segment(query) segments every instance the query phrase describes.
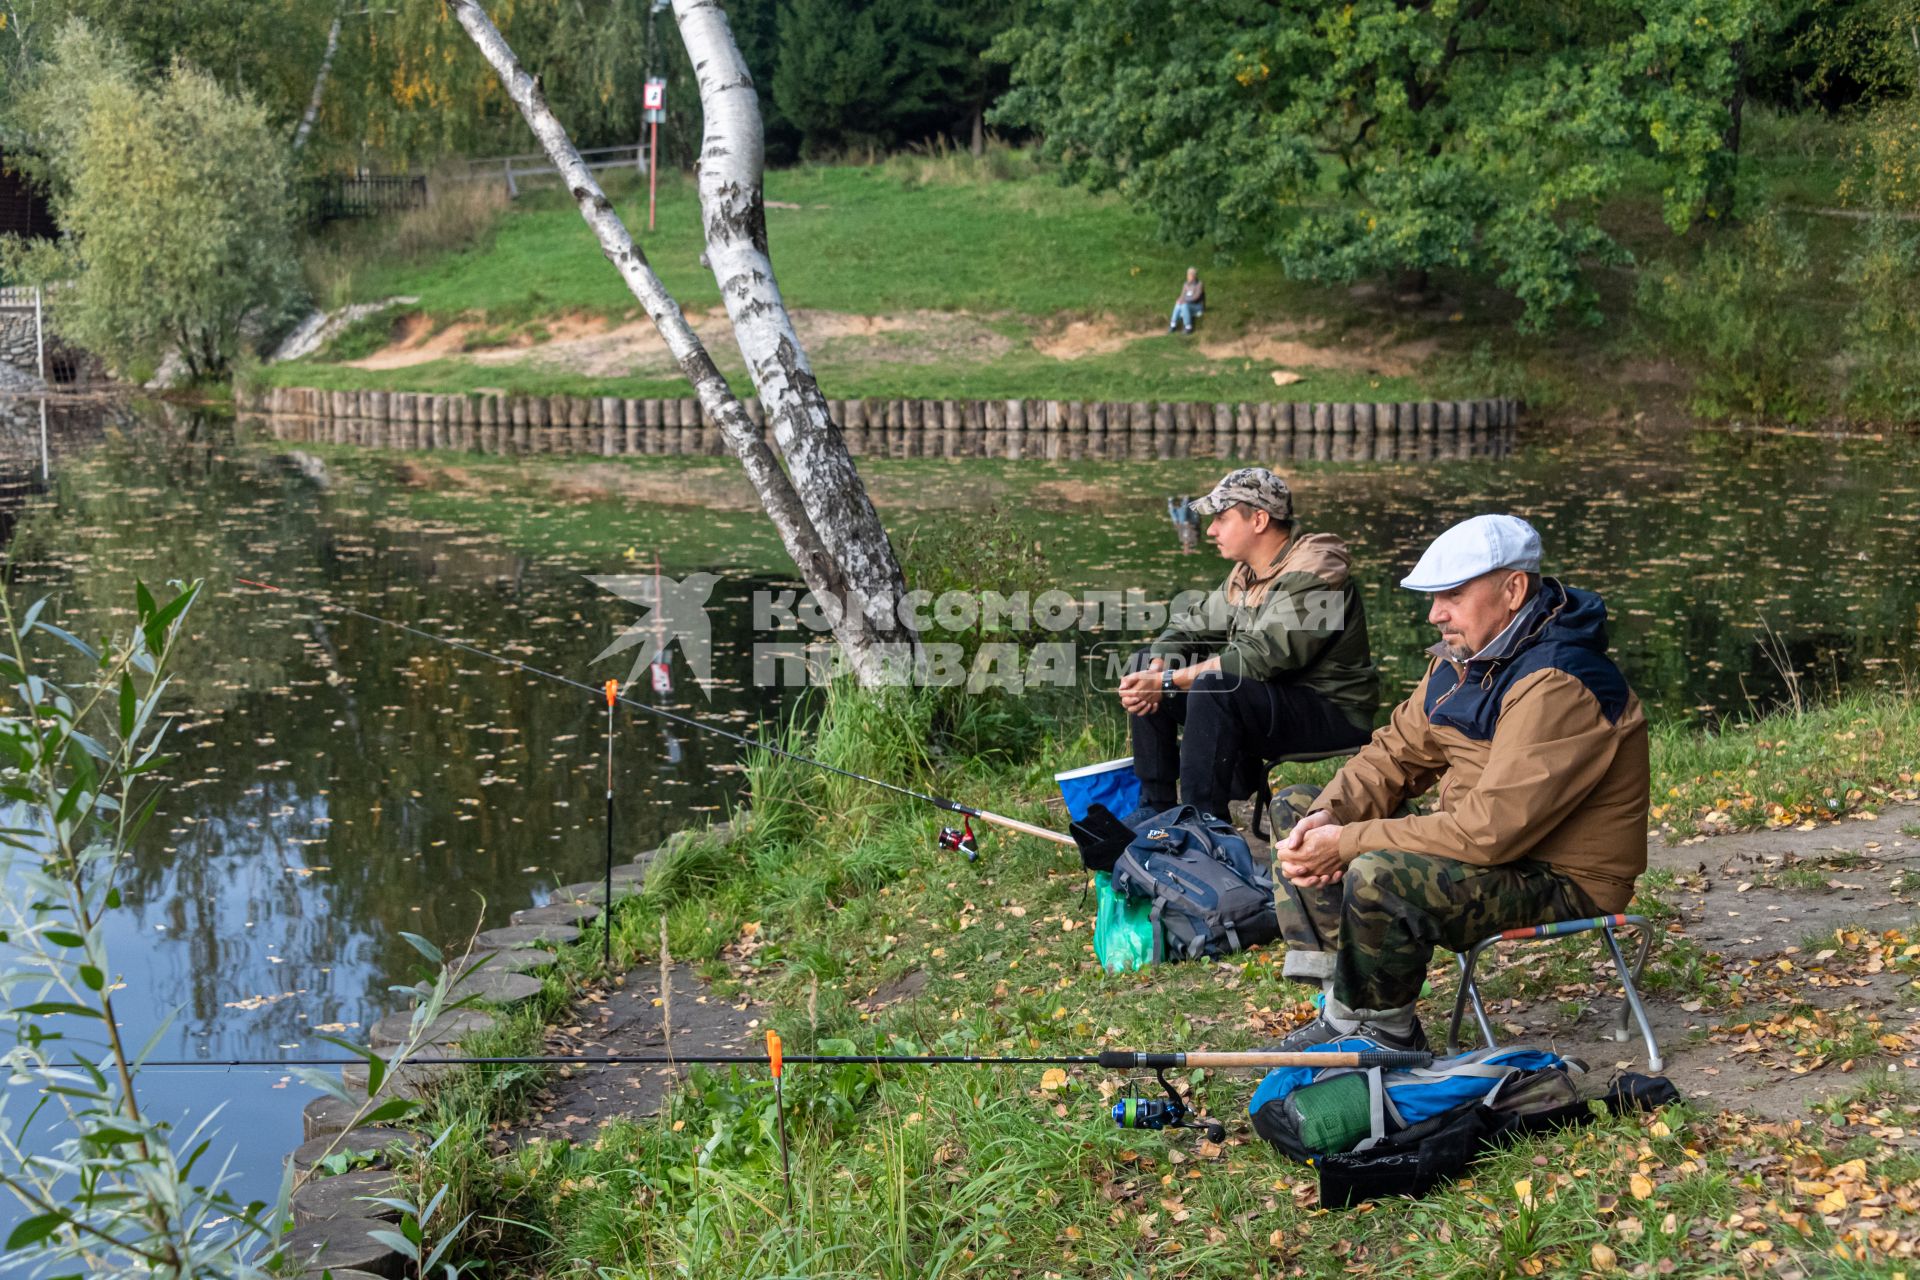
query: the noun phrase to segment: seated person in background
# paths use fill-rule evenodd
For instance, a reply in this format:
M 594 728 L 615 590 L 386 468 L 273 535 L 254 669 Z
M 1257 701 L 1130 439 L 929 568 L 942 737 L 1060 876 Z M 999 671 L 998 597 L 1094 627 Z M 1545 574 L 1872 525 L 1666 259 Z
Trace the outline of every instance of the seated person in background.
M 1433 542 L 1401 586 L 1433 596 L 1428 617 L 1441 633 L 1422 683 L 1317 797 L 1285 792 L 1274 800 L 1275 836 L 1295 814 L 1308 809 L 1274 850 L 1284 881 L 1278 904 L 1287 946 L 1283 974 L 1323 983 L 1323 1013 L 1282 1042 L 1290 1050 L 1357 1034 L 1392 1048 L 1425 1048 L 1414 1006 L 1436 944 L 1459 952 L 1501 930 L 1624 911 L 1646 862 L 1650 772 L 1647 729 L 1638 700 L 1607 653 L 1606 610 L 1601 598 L 1540 576 L 1540 536 L 1525 520 L 1486 514 L 1454 526 Z M 1433 813 L 1392 817 L 1439 780 Z
M 1212 519 L 1206 534 L 1235 567 L 1203 603 L 1174 618 L 1151 646 L 1137 651 L 1118 689 L 1130 718 L 1135 772 L 1142 784 L 1142 806 L 1153 813 L 1181 802 L 1225 818 L 1229 800 L 1263 786 L 1267 763 L 1282 754 L 1355 748 L 1368 740 L 1378 700 L 1378 674 L 1372 665 L 1362 601 L 1349 575 L 1348 549 L 1336 536 L 1296 532 L 1291 494 L 1283 479 L 1262 467 L 1232 471 L 1191 508 Z
M 1197 274 L 1197 269 L 1190 267 L 1170 319 L 1168 332 L 1172 332 L 1177 328 L 1183 328 L 1186 333 L 1192 333 L 1194 320 L 1203 314 L 1205 303 L 1205 289 Z

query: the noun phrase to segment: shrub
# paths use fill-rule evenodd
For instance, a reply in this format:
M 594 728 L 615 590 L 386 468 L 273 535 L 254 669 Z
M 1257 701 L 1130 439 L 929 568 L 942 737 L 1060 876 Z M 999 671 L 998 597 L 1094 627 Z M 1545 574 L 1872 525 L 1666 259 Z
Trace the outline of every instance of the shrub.
M 278 327 L 297 294 L 285 144 L 261 106 L 180 62 L 158 79 L 145 78 L 117 45 L 75 19 L 55 36 L 50 57 L 16 103 L 14 123 L 33 135 L 51 162 L 54 216 L 66 235 L 58 244 L 10 242 L 5 254 L 18 274 L 38 282 L 71 279 L 63 300 L 63 329 L 75 341 L 120 367 L 175 351 L 195 380 L 223 375 L 242 347 L 243 327 L 266 333 Z
M 1869 420 L 1902 423 L 1920 422 L 1920 295 L 1913 286 L 1920 273 L 1920 232 L 1883 213 L 1871 220 L 1863 246 L 1851 259 L 1843 279 L 1858 292 L 1846 321 L 1847 351 L 1852 360 L 1847 405 L 1850 415 Z
M 1737 236 L 1710 244 L 1693 270 L 1671 264 L 1644 277 L 1637 301 L 1671 354 L 1694 374 L 1692 408 L 1716 420 L 1745 415 L 1795 422 L 1807 420 L 1819 410 L 1821 397 L 1813 393 L 1806 356 L 1812 335 L 1797 295 L 1811 276 L 1806 241 L 1771 211 L 1748 224 Z

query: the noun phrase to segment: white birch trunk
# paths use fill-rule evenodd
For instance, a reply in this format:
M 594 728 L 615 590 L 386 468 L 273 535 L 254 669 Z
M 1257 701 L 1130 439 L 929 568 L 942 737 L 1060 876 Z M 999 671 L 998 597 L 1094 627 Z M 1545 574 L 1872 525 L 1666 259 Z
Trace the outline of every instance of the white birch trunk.
M 898 562 L 814 376 L 783 301 L 768 250 L 763 191 L 764 135 L 756 92 L 719 0 L 674 0 L 675 17 L 698 79 L 705 127 L 698 179 L 709 263 L 774 434 L 815 527 L 885 632 L 906 587 Z
M 454 14 L 491 66 L 560 174 L 603 251 L 652 320 L 702 404 L 738 458 L 808 588 L 824 601 L 871 595 L 821 535 L 813 516 L 702 344 L 654 272 L 546 102 L 538 81 L 525 70 L 476 0 L 450 0 Z M 835 620 L 834 632 L 855 675 L 864 684 L 878 684 L 886 675 L 881 643 L 909 641 L 917 654 L 917 637 L 894 618 L 890 604 L 884 627 L 857 610 L 845 610 Z M 896 583 L 902 579 L 883 532 L 880 539 Z M 860 504 L 873 511 L 856 474 L 853 480 Z M 770 401 L 769 418 L 781 410 Z M 874 572 L 871 562 L 861 562 L 866 573 Z M 810 481 L 795 467 L 803 485 Z
M 302 150 L 315 123 L 321 106 L 332 63 L 337 53 L 342 24 L 344 1 L 341 8 L 337 10 L 331 24 L 322 60 L 319 67 L 308 106 L 297 128 L 291 147 L 296 154 Z

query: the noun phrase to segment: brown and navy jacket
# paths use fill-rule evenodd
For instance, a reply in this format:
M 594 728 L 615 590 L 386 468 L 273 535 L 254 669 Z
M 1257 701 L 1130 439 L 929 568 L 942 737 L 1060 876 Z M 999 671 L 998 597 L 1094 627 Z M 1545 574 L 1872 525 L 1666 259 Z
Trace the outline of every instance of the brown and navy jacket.
M 1639 701 L 1607 653 L 1606 609 L 1601 597 L 1546 579 L 1500 650 L 1460 663 L 1439 645 L 1422 683 L 1324 790 L 1316 804 L 1343 824 L 1339 850 L 1347 862 L 1372 849 L 1395 849 L 1450 858 L 1466 864 L 1494 865 L 1529 857 L 1574 878 L 1604 913 L 1623 911 L 1646 864 L 1649 769 L 1647 726 Z M 1438 783 L 1432 812 L 1408 817 L 1387 816 Z

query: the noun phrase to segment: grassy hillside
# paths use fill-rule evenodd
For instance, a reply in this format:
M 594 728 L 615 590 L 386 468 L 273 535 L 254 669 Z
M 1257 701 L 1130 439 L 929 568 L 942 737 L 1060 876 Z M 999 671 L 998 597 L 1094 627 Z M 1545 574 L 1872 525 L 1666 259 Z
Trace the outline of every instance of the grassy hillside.
M 1691 271 L 1706 244 L 1740 233 L 1705 226 L 1677 236 L 1660 221 L 1656 172 L 1610 202 L 1603 219 L 1635 262 L 1595 270 L 1606 322 L 1596 327 L 1569 319 L 1547 336 L 1517 336 L 1513 302 L 1487 281 L 1439 278 L 1427 297 L 1403 300 L 1378 283 L 1329 288 L 1291 281 L 1267 258 L 1219 262 L 1206 245 L 1170 245 L 1120 199 L 1062 186 L 1020 152 L 992 151 L 985 157 L 900 157 L 877 165 L 794 168 L 767 177 L 769 238 L 784 292 L 828 394 L 1139 399 L 1383 399 L 1507 392 L 1588 414 L 1672 408 L 1692 378 L 1672 329 L 1647 322 L 1636 302 L 1644 275 Z M 412 296 L 416 301 L 363 322 L 314 359 L 268 369 L 269 382 L 330 387 L 671 395 L 684 387 L 568 199 L 551 185 L 512 202 L 446 186 L 438 206 L 389 224 L 336 228 L 309 252 L 309 276 L 328 305 Z M 1782 294 L 1816 337 L 1802 376 L 1830 382 L 1849 290 L 1835 284 L 1863 233 L 1860 220 L 1815 212 L 1838 203 L 1848 147 L 1846 129 L 1826 121 L 1752 114 L 1743 164 L 1745 209 L 1776 209 L 1808 249 L 1807 271 Z M 675 176 L 660 187 L 658 230 L 645 232 L 646 190 L 633 174 L 609 174 L 608 190 L 661 276 L 732 375 L 741 375 L 711 274 L 702 265 L 697 199 L 690 180 Z M 1167 314 L 1187 265 L 1201 268 L 1211 304 L 1195 338 L 1166 334 Z M 1781 300 L 1741 298 L 1722 309 L 1738 312 Z

